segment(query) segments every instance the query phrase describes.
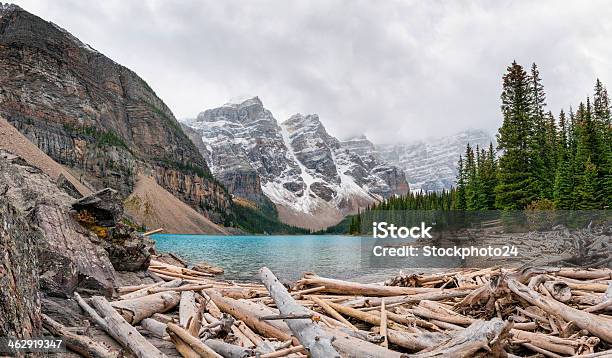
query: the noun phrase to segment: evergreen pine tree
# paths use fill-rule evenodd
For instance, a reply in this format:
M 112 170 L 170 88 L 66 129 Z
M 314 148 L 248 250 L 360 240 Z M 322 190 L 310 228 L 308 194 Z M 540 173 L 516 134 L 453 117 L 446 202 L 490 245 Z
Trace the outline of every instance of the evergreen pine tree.
M 554 194 L 554 200 L 555 208 L 560 209 L 573 209 L 573 184 L 572 159 L 568 141 L 568 127 L 565 113 L 561 110 L 559 117 L 559 127 L 557 143 L 557 163 L 558 163 L 555 175 Z
M 498 183 L 496 189 L 496 206 L 501 209 L 507 210 L 524 208 L 535 199 L 539 191 L 537 181 L 532 174 L 533 170 L 530 165 L 530 158 L 532 158 L 531 141 L 531 111 L 532 111 L 530 87 L 528 77 L 522 66 L 513 61 L 503 78 L 503 88 L 501 96 L 502 103 L 503 123 L 497 136 L 498 146 L 504 153 L 499 159 L 499 168 Z
M 597 171 L 596 167 L 589 158 L 584 166 L 584 173 L 580 177 L 575 193 L 575 208 L 579 210 L 599 209 L 597 181 Z
M 612 208 L 612 117 L 609 97 L 606 88 L 598 78 L 595 85 L 595 91 L 593 107 L 593 120 L 595 124 L 597 133 L 597 143 L 599 155 L 598 172 L 598 187 L 601 194 L 602 206 Z
M 466 186 L 466 175 L 464 161 L 462 156 L 460 155 L 458 162 L 458 169 L 456 187 L 455 203 L 454 206 L 456 210 L 467 210 L 466 192 L 465 194 Z
M 598 142 L 597 126 L 593 119 L 592 110 L 589 97 L 585 107 L 584 103 L 580 103 L 576 116 L 575 130 L 576 132 L 576 152 L 573 162 L 576 185 L 574 195 L 577 209 L 588 207 L 603 207 L 599 190 L 599 176 L 597 163 L 600 163 L 600 146 Z M 584 194 L 584 189 L 592 186 L 596 189 L 588 196 Z M 591 179 L 592 183 L 585 183 L 587 174 L 592 174 L 593 171 L 596 175 Z M 593 203 L 584 203 L 587 197 L 594 201 Z
M 528 145 L 529 149 L 530 170 L 537 192 L 538 198 L 552 198 L 552 188 L 554 180 L 553 153 L 549 138 L 554 132 L 554 117 L 547 118 L 544 112 L 546 97 L 537 66 L 534 62 L 531 68 L 529 79 L 530 105 L 530 128 Z M 551 119 L 553 126 L 551 131 L 550 123 Z
M 476 160 L 474 152 L 472 148 L 468 142 L 466 149 L 466 154 L 465 152 L 466 160 L 465 164 L 466 180 L 466 188 L 465 193 L 467 210 L 477 210 L 478 181 L 476 167 Z

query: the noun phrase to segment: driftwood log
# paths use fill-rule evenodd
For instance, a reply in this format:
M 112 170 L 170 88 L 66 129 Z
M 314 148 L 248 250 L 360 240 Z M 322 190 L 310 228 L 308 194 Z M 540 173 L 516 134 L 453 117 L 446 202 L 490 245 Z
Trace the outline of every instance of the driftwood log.
M 187 330 L 193 337 L 198 337 L 199 332 L 201 325 L 201 313 L 196 304 L 195 293 L 192 291 L 183 291 L 180 296 L 179 313 L 179 325 Z
M 187 331 L 179 326 L 173 323 L 168 323 L 167 328 L 168 332 L 171 332 L 190 346 L 193 351 L 194 351 L 202 357 L 209 358 L 222 358 L 222 356 L 218 354 L 213 350 L 197 338 L 193 336 Z
M 224 341 L 216 339 L 209 339 L 202 342 L 224 358 L 242 358 L 251 357 L 255 356 L 255 351 L 252 349 L 246 348 L 231 344 L 225 343 Z
M 95 296 L 90 299 L 92 304 L 100 315 L 106 322 L 106 332 L 116 340 L 135 354 L 138 358 L 161 358 L 167 356 L 162 353 L 146 339 L 115 310 L 105 298 L 101 296 Z
M 116 358 L 119 356 L 119 352 L 112 350 L 100 343 L 95 341 L 87 336 L 79 335 L 69 331 L 66 327 L 44 314 L 42 314 L 41 317 L 43 326 L 52 336 L 59 337 L 65 340 L 66 347 L 84 357 L 97 358 Z
M 315 358 L 326 358 L 341 357 L 332 345 L 333 337 L 329 335 L 320 327 L 316 323 L 309 319 L 291 319 L 286 321 L 287 324 L 293 333 L 298 339 L 309 355 Z M 268 290 L 281 313 L 285 315 L 299 315 L 310 314 L 310 312 L 302 306 L 297 303 L 275 276 L 268 268 L 265 267 L 259 270 L 259 275 L 262 282 Z
M 152 318 L 145 318 L 140 323 L 141 327 L 147 330 L 153 336 L 160 338 L 164 338 L 168 336 L 166 329 L 167 329 L 167 324 L 159 321 Z
M 116 301 L 111 303 L 111 304 L 129 324 L 135 325 L 144 319 L 150 317 L 154 314 L 167 312 L 177 306 L 180 300 L 180 294 L 173 291 L 168 291 L 127 300 Z
M 508 288 L 515 294 L 530 303 L 538 307 L 552 315 L 562 317 L 565 321 L 572 322 L 577 326 L 590 332 L 608 343 L 612 343 L 612 320 L 601 317 L 597 315 L 579 310 L 561 303 L 551 298 L 542 295 L 529 288 L 513 278 L 508 278 L 507 281 Z

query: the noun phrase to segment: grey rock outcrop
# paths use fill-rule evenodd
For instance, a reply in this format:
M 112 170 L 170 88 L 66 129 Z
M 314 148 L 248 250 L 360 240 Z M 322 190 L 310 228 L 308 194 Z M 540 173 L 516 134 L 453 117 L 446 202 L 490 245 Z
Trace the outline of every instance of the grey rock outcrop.
M 114 226 L 121 218 L 123 214 L 123 207 L 121 199 L 118 194 L 118 192 L 110 188 L 105 188 L 95 193 L 79 199 L 72 204 L 72 208 L 78 212 L 84 210 L 94 216 L 96 222 L 101 226 L 109 227 Z
M 78 287 L 92 289 L 107 294 L 111 294 L 115 280 L 115 271 L 104 248 L 97 244 L 98 238 L 78 223 L 71 214 L 71 203 L 75 200 L 57 187 L 53 181 L 39 170 L 26 164 L 19 158 L 6 153 L 0 153 L 0 182 L 4 200 L 10 203 L 19 214 L 41 233 L 32 237 L 36 239 L 32 247 L 37 247 L 38 263 L 41 289 L 51 295 L 60 296 L 68 296 Z
M 26 217 L 8 202 L 4 196 L 0 195 L 0 249 L 1 247 L 0 257 L 0 337 L 8 337 L 27 338 L 40 336 L 41 331 L 40 305 L 38 275 L 38 262 L 36 250 L 36 242 L 41 241 L 42 235 L 38 229 L 29 224 Z M 4 193 L 9 188 L 4 184 L 0 184 L 0 193 Z

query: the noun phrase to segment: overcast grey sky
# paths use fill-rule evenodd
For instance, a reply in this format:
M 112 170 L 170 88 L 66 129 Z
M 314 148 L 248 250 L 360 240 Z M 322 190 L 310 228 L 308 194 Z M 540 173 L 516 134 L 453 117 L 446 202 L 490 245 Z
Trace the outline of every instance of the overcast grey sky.
M 369 1 L 347 0 L 298 1 L 218 0 L 203 1 L 57 0 L 49 1 L 15 0 L 23 8 L 59 25 L 107 56 L 137 72 L 170 107 L 178 118 L 194 117 L 201 111 L 221 105 L 232 98 L 257 94 L 280 122 L 295 113 L 317 113 L 331 134 L 342 137 L 364 133 L 377 142 L 403 142 L 412 138 L 453 133 L 465 128 L 483 128 L 493 132 L 500 126 L 499 96 L 503 71 L 515 59 L 527 67 L 534 61 L 540 66 L 550 109 L 557 113 L 561 107 L 567 108 L 591 93 L 596 76 L 612 87 L 612 3 L 608 1 Z

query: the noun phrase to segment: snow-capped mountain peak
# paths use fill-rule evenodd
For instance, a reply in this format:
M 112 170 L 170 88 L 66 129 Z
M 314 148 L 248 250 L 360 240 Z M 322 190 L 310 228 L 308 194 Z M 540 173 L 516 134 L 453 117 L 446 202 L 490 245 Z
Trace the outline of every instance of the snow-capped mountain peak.
M 263 195 L 275 203 L 281 217 L 285 222 L 311 228 L 321 228 L 338 222 L 343 216 L 384 197 L 405 192 L 409 189 L 404 175 L 400 169 L 373 158 L 364 161 L 360 155 L 343 146 L 340 141 L 328 133 L 317 114 L 301 115 L 294 115 L 280 125 L 258 97 L 251 97 L 240 103 L 230 103 L 217 108 L 204 111 L 190 124 L 202 137 L 207 149 L 211 171 L 224 183 L 230 181 L 237 192 L 254 193 L 254 189 L 245 190 L 235 183 L 238 173 L 256 175 Z

